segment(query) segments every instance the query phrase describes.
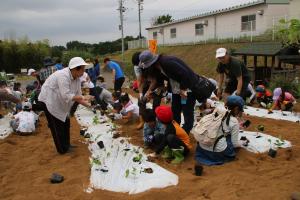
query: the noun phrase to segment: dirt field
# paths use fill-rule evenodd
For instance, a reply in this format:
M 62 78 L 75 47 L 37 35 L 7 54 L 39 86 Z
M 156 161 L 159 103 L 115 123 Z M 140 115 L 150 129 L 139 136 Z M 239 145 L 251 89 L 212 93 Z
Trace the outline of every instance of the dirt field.
M 290 140 L 293 145 L 293 149 L 280 149 L 276 158 L 272 159 L 266 154 L 254 154 L 240 149 L 236 161 L 220 166 L 204 167 L 204 176 L 198 177 L 193 174 L 194 158 L 193 151 L 183 164 L 176 166 L 158 158 L 155 162 L 175 173 L 179 176 L 179 185 L 162 189 L 155 189 L 136 195 L 131 195 L 100 190 L 96 190 L 90 194 L 83 192 L 89 184 L 89 158 L 90 154 L 79 133 L 80 128 L 75 119 L 71 119 L 71 142 L 78 147 L 65 155 L 60 155 L 56 153 L 53 141 L 44 116 L 43 115 L 35 136 L 21 136 L 11 135 L 5 139 L 0 141 L 0 199 L 11 200 L 28 199 L 32 200 L 41 199 L 144 199 L 214 199 L 234 200 L 239 199 L 279 199 L 277 200 L 288 199 L 292 191 L 300 191 L 300 141 L 299 137 L 300 125 L 296 123 L 248 117 L 253 122 L 248 130 L 254 130 L 259 123 L 265 125 L 266 132 L 276 136 L 280 135 L 285 139 Z M 122 128 L 132 138 L 131 142 L 142 146 L 141 132 L 135 130 L 133 124 Z M 62 184 L 50 184 L 49 178 L 54 171 L 60 173 L 66 178 Z

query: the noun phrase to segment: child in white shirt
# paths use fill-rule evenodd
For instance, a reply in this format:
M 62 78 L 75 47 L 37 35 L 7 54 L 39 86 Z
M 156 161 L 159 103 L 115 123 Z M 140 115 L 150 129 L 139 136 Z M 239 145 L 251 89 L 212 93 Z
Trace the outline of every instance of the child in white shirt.
M 129 121 L 137 119 L 139 116 L 139 109 L 138 105 L 133 103 L 130 99 L 127 93 L 123 94 L 122 94 L 120 98 L 120 103 L 122 104 L 123 108 L 120 113 L 122 114 L 122 119 L 127 119 Z
M 39 116 L 32 111 L 31 112 L 32 106 L 30 102 L 24 102 L 22 106 L 22 108 L 23 110 L 15 115 L 14 114 L 14 119 L 10 122 L 11 126 L 16 133 L 20 133 L 22 135 L 30 134 L 34 132 L 36 127 L 35 126 L 37 122 Z

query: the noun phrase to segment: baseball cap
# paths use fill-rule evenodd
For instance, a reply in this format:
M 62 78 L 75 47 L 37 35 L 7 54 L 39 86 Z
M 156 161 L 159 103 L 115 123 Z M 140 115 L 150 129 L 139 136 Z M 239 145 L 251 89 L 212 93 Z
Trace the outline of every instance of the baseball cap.
M 139 56 L 139 61 L 140 59 L 139 66 L 143 69 L 145 69 L 149 67 L 157 61 L 158 57 L 158 55 L 154 55 L 148 50 L 146 50 L 142 52 Z
M 216 58 L 223 57 L 226 55 L 227 50 L 224 48 L 218 48 L 216 51 Z
M 37 71 L 35 70 L 31 68 L 31 69 L 28 70 L 28 74 L 27 75 L 29 76 L 33 73 Z
M 170 106 L 166 106 L 162 105 L 163 106 L 158 106 L 155 110 L 155 112 L 157 119 L 163 123 L 170 123 L 173 119 L 173 113 Z
M 68 64 L 69 69 L 73 69 L 79 66 L 88 66 L 89 64 L 84 61 L 81 57 L 73 57 L 69 62 L 69 66 Z
M 243 101 L 242 97 L 236 95 L 232 95 L 227 97 L 227 101 L 226 106 L 230 107 L 229 108 L 229 109 L 234 107 L 237 106 L 238 106 L 241 112 L 245 111 L 243 109 L 243 108 L 245 104 L 244 99 Z
M 275 88 L 273 94 L 273 101 L 277 101 L 279 97 L 282 93 L 282 89 L 280 88 Z
M 26 103 L 25 101 L 22 105 L 22 109 L 24 110 L 25 109 L 32 109 L 32 104 L 31 103 L 27 101 Z

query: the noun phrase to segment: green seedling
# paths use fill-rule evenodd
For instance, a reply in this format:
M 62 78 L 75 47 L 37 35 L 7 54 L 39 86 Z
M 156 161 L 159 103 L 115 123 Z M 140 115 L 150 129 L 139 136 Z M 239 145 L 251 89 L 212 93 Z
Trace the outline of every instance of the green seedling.
M 134 157 L 133 160 L 133 162 L 140 162 L 143 156 L 141 155 L 143 154 L 139 154 L 139 155 Z
M 125 177 L 128 178 L 130 172 L 128 168 L 125 172 Z
M 95 115 L 93 118 L 93 124 L 96 125 L 100 123 L 99 120 L 99 118 Z
M 96 158 L 93 158 L 92 164 L 101 165 L 101 161 Z
M 110 152 L 107 152 L 107 157 L 111 156 L 110 155 Z

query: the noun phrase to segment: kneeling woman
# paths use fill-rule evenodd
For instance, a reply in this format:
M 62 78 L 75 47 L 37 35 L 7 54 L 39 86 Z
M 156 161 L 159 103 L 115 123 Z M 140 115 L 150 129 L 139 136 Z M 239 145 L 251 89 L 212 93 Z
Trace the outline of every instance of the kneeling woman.
M 218 138 L 221 138 L 215 142 L 214 147 L 209 147 L 205 145 L 198 142 L 196 150 L 195 157 L 197 164 L 210 165 L 220 165 L 235 159 L 236 153 L 234 148 L 240 147 L 242 145 L 242 141 L 239 138 L 239 123 L 237 117 L 241 115 L 243 111 L 244 101 L 240 96 L 228 96 L 226 105 L 229 111 L 223 120 L 221 125 L 218 131 Z M 219 137 L 223 135 L 225 137 Z

